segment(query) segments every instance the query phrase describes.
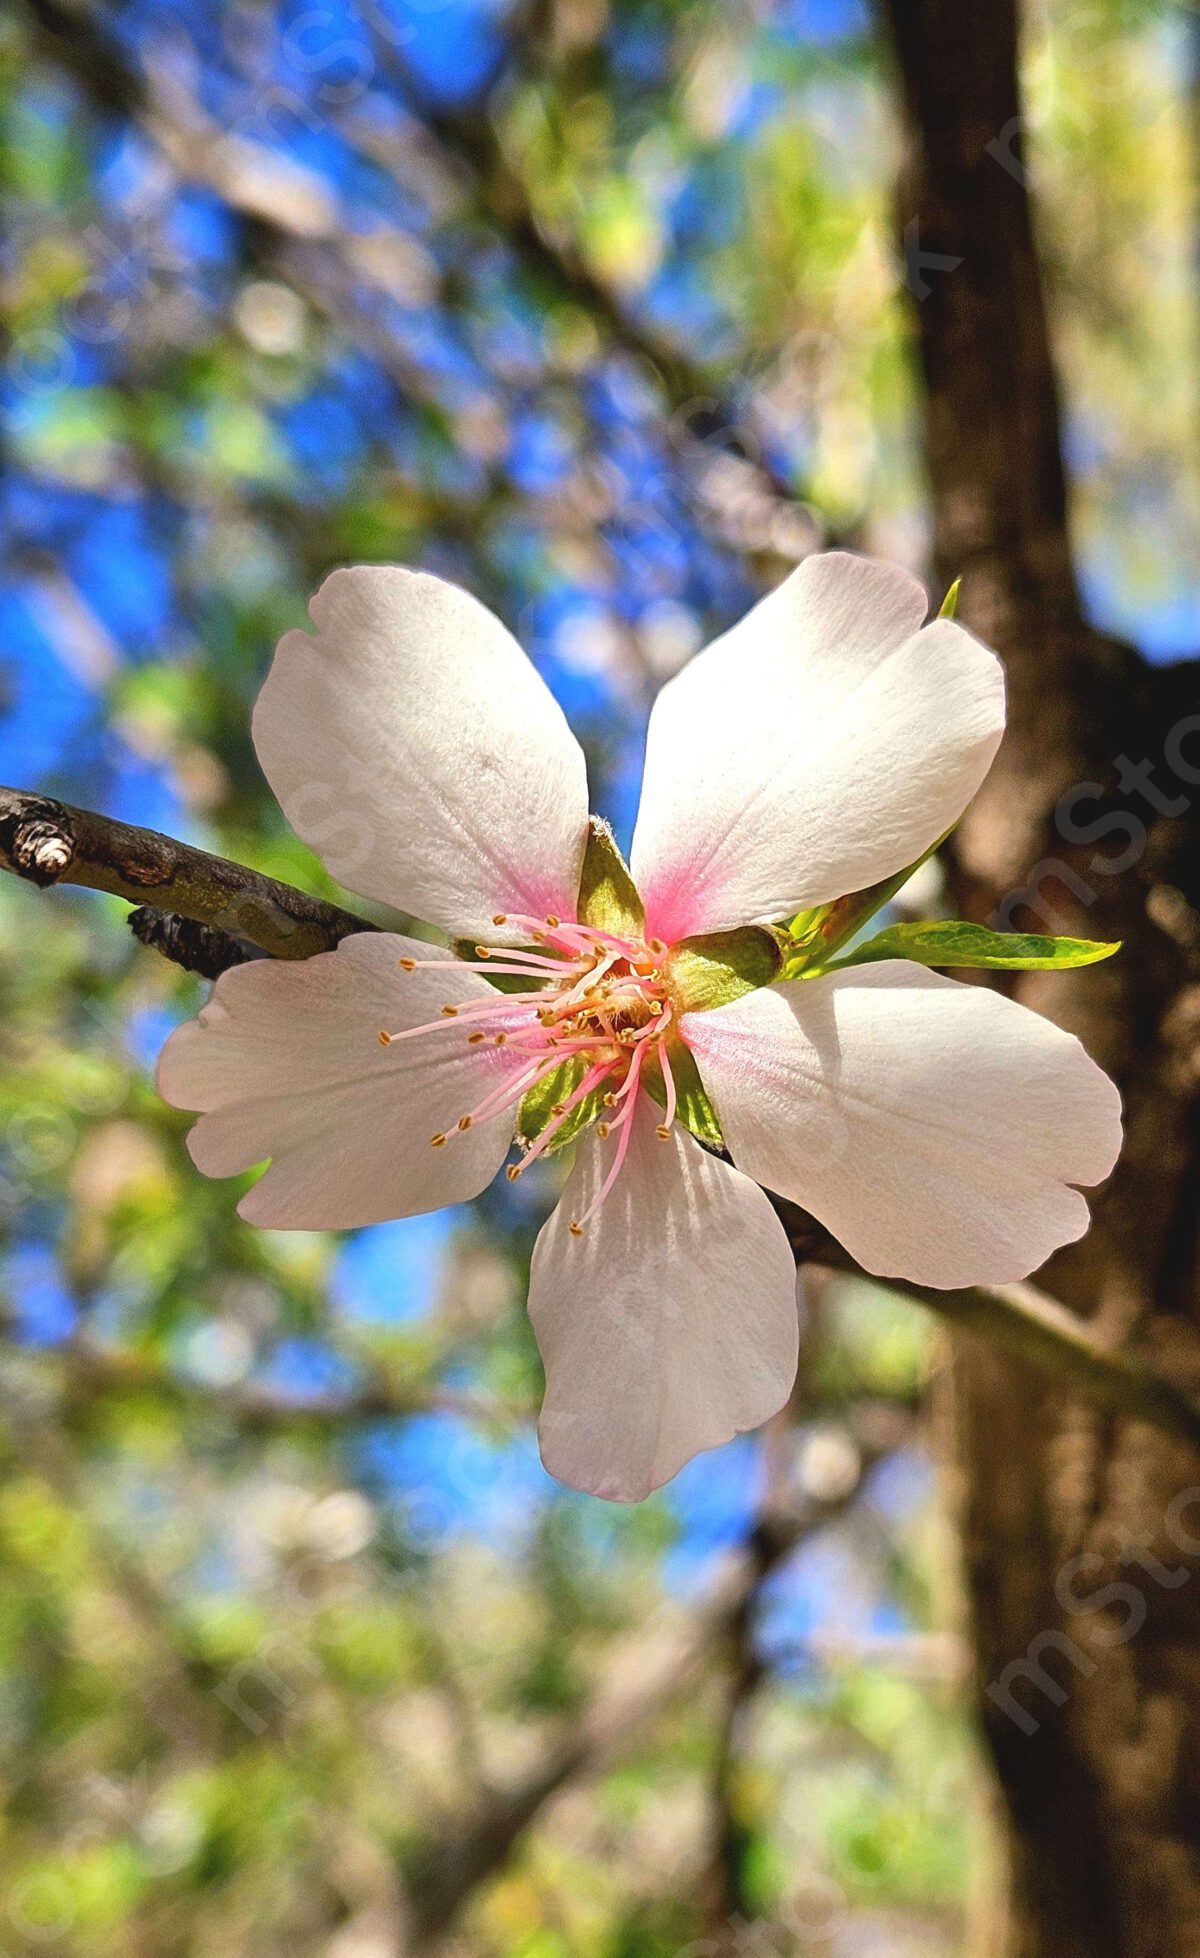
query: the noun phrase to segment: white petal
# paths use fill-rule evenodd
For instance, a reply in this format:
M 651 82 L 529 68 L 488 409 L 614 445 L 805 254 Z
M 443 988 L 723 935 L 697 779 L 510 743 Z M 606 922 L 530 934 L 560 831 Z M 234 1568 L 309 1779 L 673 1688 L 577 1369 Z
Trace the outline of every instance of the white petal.
M 1088 1205 L 1073 1185 L 1093 1185 L 1109 1174 L 1121 1146 L 1120 1099 L 1115 1087 L 1073 1035 L 989 989 L 957 982 L 906 961 L 887 961 L 757 991 L 712 1012 L 688 1015 L 682 1023 L 735 1162 L 757 1180 L 812 1211 L 866 1270 L 944 1288 L 1016 1280 L 1040 1266 L 1055 1248 L 1084 1234 Z
M 496 935 L 489 922 L 497 911 L 574 917 L 588 816 L 585 759 L 559 708 L 519 646 L 497 619 L 464 590 L 428 575 L 380 565 L 339 570 L 328 577 L 309 605 L 317 636 L 296 628 L 282 638 L 254 714 L 254 740 L 263 769 L 292 826 L 344 885 L 463 936 Z
M 993 654 L 953 621 L 938 620 L 918 632 L 927 604 L 921 586 L 895 566 L 832 552 L 808 559 L 738 625 L 699 656 L 662 690 L 651 715 L 642 798 L 630 862 L 647 907 L 647 929 L 666 940 L 789 915 L 871 885 L 913 862 L 954 823 L 987 772 L 1003 732 L 1004 676 Z
M 548 1378 L 539 1434 L 546 1469 L 572 1487 L 613 1500 L 637 1502 L 674 1475 L 691 1457 L 767 1420 L 787 1399 L 796 1371 L 798 1334 L 795 1263 L 785 1234 L 766 1197 L 750 1180 L 707 1153 L 677 1124 L 666 1142 L 654 1133 L 662 1113 L 642 1095 L 627 1160 L 608 1198 L 577 1239 L 567 1227 L 592 1202 L 617 1140 L 586 1136 L 560 1203 L 538 1238 L 532 1265 L 529 1308 Z
M 336 951 L 295 962 L 260 960 L 225 972 L 199 1018 L 175 1030 L 165 1045 L 158 1067 L 159 1092 L 174 1106 L 204 1111 L 188 1137 L 193 1160 L 207 1176 L 231 1176 L 271 1157 L 272 1165 L 241 1201 L 238 1212 L 253 1223 L 280 1228 L 349 1228 L 438 1208 L 473 1197 L 493 1178 L 509 1148 L 514 1126 L 513 1112 L 453 1134 L 457 1120 L 522 1063 L 507 1049 L 467 1044 L 466 1032 L 447 1019 L 446 1030 L 381 1047 L 377 1034 L 438 1019 L 441 1006 L 487 996 L 492 990 L 470 972 L 400 971 L 398 957 L 437 957 L 439 949 L 394 935 L 362 934 L 345 939 Z M 429 1146 L 436 1131 L 450 1135 L 444 1147 Z

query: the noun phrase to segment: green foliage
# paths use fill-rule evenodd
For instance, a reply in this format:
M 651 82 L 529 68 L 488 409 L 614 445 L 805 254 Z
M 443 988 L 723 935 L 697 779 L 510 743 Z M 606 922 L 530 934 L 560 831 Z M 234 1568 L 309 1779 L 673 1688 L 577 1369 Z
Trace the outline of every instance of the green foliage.
M 967 967 L 981 969 L 1068 969 L 1090 965 L 1108 958 L 1120 950 L 1120 944 L 1034 934 L 999 932 L 965 921 L 927 921 L 892 925 L 842 958 L 820 968 L 826 972 L 882 960 L 907 959 L 929 967 Z
M 833 954 L 857 935 L 882 908 L 902 889 L 914 872 L 935 855 L 952 831 L 953 825 L 917 861 L 875 885 L 800 914 L 790 921 L 783 935 L 783 979 L 812 975 L 828 966 Z

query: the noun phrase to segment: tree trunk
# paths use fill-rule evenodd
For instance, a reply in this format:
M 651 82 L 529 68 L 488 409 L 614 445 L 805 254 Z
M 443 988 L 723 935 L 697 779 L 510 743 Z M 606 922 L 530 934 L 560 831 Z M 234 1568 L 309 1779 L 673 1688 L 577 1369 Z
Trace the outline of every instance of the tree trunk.
M 1014 994 L 1075 1031 L 1120 1083 L 1127 1104 L 1127 1148 L 1086 1241 L 1059 1254 L 1043 1275 L 1047 1288 L 1192 1387 L 1199 1385 L 1196 1114 L 1200 1064 L 1200 690 L 1194 665 L 1154 672 L 1084 623 L 1070 553 L 1056 386 L 1021 143 L 1015 0 L 883 0 L 900 72 L 905 153 L 897 210 L 925 386 L 925 436 L 939 581 L 963 575 L 961 616 L 1002 652 L 1010 681 L 1010 729 L 992 776 L 956 837 L 953 879 L 961 915 L 1124 940 L 1122 955 L 1080 974 L 1022 974 Z M 981 1718 L 998 1782 L 1006 1867 L 1006 1902 L 983 1942 L 990 1958 L 1176 1958 L 1200 1952 L 1200 1456 L 1129 1418 L 1101 1413 L 982 1342 L 961 1339 L 956 1360 L 956 1466 Z

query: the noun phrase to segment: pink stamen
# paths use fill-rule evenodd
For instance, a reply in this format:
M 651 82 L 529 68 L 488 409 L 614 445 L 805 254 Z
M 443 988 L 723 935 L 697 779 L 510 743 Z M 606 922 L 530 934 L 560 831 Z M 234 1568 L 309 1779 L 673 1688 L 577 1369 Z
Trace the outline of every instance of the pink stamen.
M 595 987 L 610 969 L 620 955 L 615 952 L 610 952 L 603 957 L 598 964 L 585 971 L 574 986 L 562 997 L 558 1010 L 560 1011 L 586 998 L 588 992 Z
M 570 1231 L 578 1236 L 609 1194 L 627 1157 L 644 1069 L 650 1055 L 659 1055 L 665 1090 L 665 1117 L 657 1133 L 667 1138 L 678 1115 L 678 1087 L 662 1040 L 675 1015 L 660 967 L 668 949 L 658 941 L 634 942 L 569 919 L 496 914 L 493 923 L 527 933 L 545 952 L 477 945 L 475 959 L 400 959 L 403 970 L 467 971 L 521 978 L 528 983 L 516 995 L 493 992 L 465 1003 L 447 1002 L 436 1020 L 392 1034 L 380 1031 L 382 1044 L 454 1030 L 472 1047 L 488 1042 L 511 1049 L 513 1067 L 450 1131 L 429 1138 L 439 1148 L 477 1122 L 501 1118 L 578 1054 L 585 1058 L 581 1080 L 554 1108 L 543 1129 L 506 1174 L 514 1180 L 554 1142 L 571 1116 L 590 1097 L 603 1089 L 604 1115 L 596 1126 L 600 1139 L 615 1138 L 611 1164 L 585 1216 L 570 1222 Z
M 527 931 L 535 938 L 543 939 L 549 934 L 565 939 L 578 936 L 583 928 L 572 921 L 566 921 L 554 916 L 537 917 L 530 914 L 496 914 L 493 918 L 493 924 L 513 927 Z
M 642 1066 L 650 1049 L 645 1042 L 641 1041 L 636 1045 L 624 1048 L 631 1058 L 628 1070 L 621 1086 L 616 1092 L 616 1102 L 628 1100 L 630 1107 L 635 1096 Z
M 564 962 L 560 959 L 539 960 L 536 965 L 507 961 L 507 954 L 504 962 L 490 957 L 486 960 L 406 960 L 401 963 L 404 971 L 418 970 L 467 971 L 519 976 L 541 980 L 552 975 L 556 976 L 564 974 Z
M 505 996 L 497 993 L 495 997 L 467 1004 L 447 1003 L 450 1010 L 444 1009 L 438 1019 L 415 1027 L 389 1032 L 385 1045 L 437 1031 L 453 1030 L 463 1022 L 484 1018 L 502 1025 L 514 1015 L 532 1025 L 536 1023 L 536 1012 L 531 1002 L 534 996 L 523 994 Z
M 581 1035 L 576 1037 L 553 1033 L 541 1027 L 540 1022 L 536 1029 L 514 1034 L 507 1043 L 517 1052 L 551 1052 L 561 1059 L 566 1059 L 577 1053 L 595 1053 L 598 1043 L 594 1036 Z
M 515 1175 L 519 1176 L 544 1150 L 574 1109 L 612 1073 L 616 1063 L 612 1062 L 590 1068 L 575 1089 L 535 1140 L 527 1148 L 520 1164 L 516 1166 Z
M 659 1051 L 659 1061 L 663 1077 L 666 1094 L 666 1101 L 663 1122 L 657 1127 L 657 1134 L 662 1139 L 667 1140 L 677 1112 L 677 1088 L 672 1068 L 669 1059 L 665 1041 Z
M 615 1184 L 627 1155 L 633 1130 L 632 1125 L 623 1115 L 612 1126 L 610 1133 L 614 1133 L 620 1127 L 613 1161 L 595 1198 L 580 1218 L 570 1220 L 568 1227 L 572 1235 L 582 1235 L 586 1225 L 599 1209 Z M 632 1101 L 628 1105 L 627 1113 L 634 1105 Z
M 557 1056 L 548 1063 L 537 1061 L 492 1089 L 477 1106 L 459 1119 L 457 1128 L 461 1131 L 478 1121 L 492 1119 L 522 1099 L 539 1081 L 555 1071 L 558 1064 Z

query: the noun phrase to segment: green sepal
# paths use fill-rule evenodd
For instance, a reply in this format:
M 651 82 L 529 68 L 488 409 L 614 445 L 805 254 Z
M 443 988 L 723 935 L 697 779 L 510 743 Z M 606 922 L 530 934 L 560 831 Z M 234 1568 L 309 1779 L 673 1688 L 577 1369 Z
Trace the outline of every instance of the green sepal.
M 531 974 L 527 976 L 515 974 L 492 973 L 484 969 L 479 974 L 500 993 L 511 994 L 540 990 L 546 982 Z M 479 947 L 474 940 L 453 940 L 453 949 L 458 957 L 469 962 L 478 961 Z M 505 951 L 513 948 L 488 946 L 490 950 L 501 963 Z M 531 945 L 526 949 L 543 957 L 547 955 L 545 946 Z
M 714 1149 L 723 1149 L 724 1140 L 715 1109 L 703 1086 L 694 1056 L 677 1034 L 669 1032 L 666 1041 L 669 1062 L 677 1094 L 677 1116 L 697 1139 Z M 651 1097 L 662 1106 L 666 1106 L 666 1088 L 659 1060 L 654 1056 L 649 1059 L 642 1072 L 641 1080 Z
M 664 979 L 679 1012 L 710 1010 L 770 984 L 781 974 L 784 953 L 777 935 L 764 927 L 744 927 L 685 939 L 673 947 L 663 966 Z
M 518 1137 L 524 1142 L 534 1142 L 552 1120 L 555 1107 L 564 1103 L 580 1084 L 591 1063 L 585 1054 L 577 1054 L 569 1057 L 553 1072 L 534 1085 L 522 1100 L 516 1125 Z M 570 1111 L 545 1149 L 548 1155 L 571 1141 L 603 1112 L 603 1098 L 609 1084 L 601 1083 Z
M 887 959 L 907 959 L 929 967 L 945 966 L 1019 970 L 1068 969 L 1091 965 L 1111 956 L 1120 949 L 1120 942 L 1100 942 L 1066 937 L 993 931 L 968 921 L 925 921 L 899 924 L 887 928 L 843 958 L 824 968 L 827 972 Z
M 589 819 L 589 832 L 580 880 L 578 911 L 578 922 L 626 939 L 640 940 L 643 936 L 645 919 L 644 906 L 610 827 L 603 819 L 593 815 Z
M 956 618 L 962 581 L 960 576 L 950 586 L 944 598 L 938 613 L 938 618 L 952 619 Z

